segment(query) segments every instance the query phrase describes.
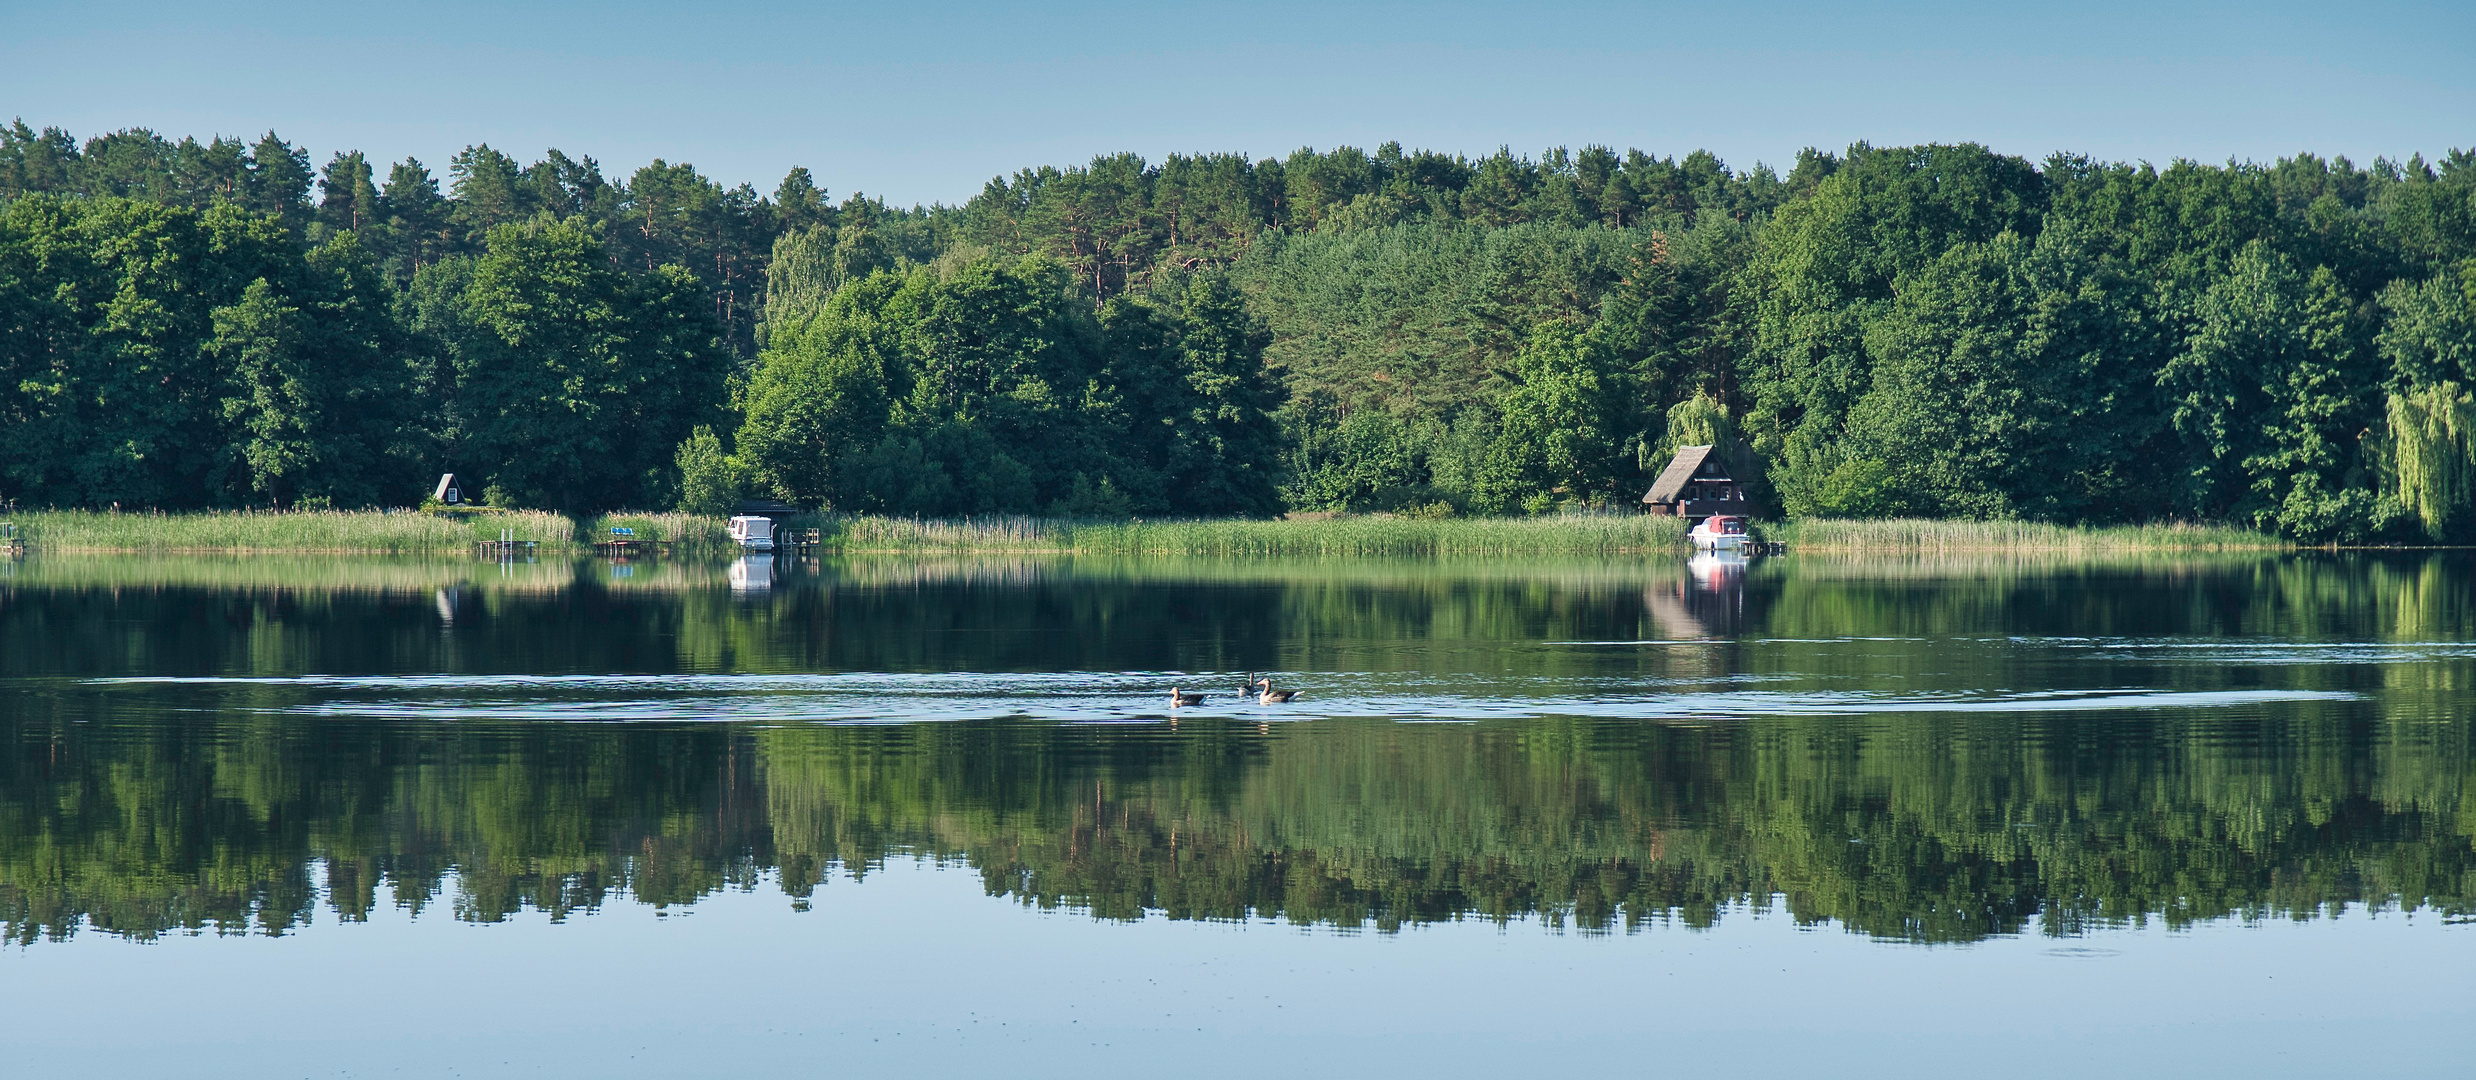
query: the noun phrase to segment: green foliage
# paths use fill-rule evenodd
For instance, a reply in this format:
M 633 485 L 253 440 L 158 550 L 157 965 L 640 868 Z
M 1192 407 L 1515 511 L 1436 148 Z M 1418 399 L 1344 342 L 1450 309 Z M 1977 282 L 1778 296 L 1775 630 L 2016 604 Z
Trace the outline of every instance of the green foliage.
M 225 419 L 239 421 L 244 441 L 236 448 L 254 491 L 281 500 L 287 480 L 297 481 L 312 463 L 315 450 L 308 436 L 306 418 L 314 407 L 307 382 L 310 376 L 301 345 L 302 325 L 299 309 L 281 302 L 263 277 L 246 288 L 240 303 L 213 311 L 214 335 L 206 347 L 209 354 L 230 368 L 243 395 L 224 402 Z
M 408 405 L 412 379 L 402 335 L 388 314 L 386 291 L 377 270 L 349 232 L 308 253 L 301 291 L 308 310 L 286 303 L 263 277 L 249 284 L 238 304 L 213 311 L 214 336 L 204 345 L 207 354 L 226 367 L 233 385 L 222 405 L 224 419 L 236 427 L 233 452 L 250 491 L 280 505 L 321 500 L 330 505 L 374 507 L 387 501 L 389 475 L 406 470 L 416 438 Z
M 1617 497 L 1616 480 L 1634 476 L 1629 386 L 1613 356 L 1570 326 L 1550 324 L 1540 328 L 1516 359 L 1516 384 L 1501 398 L 1502 422 L 1491 456 L 1491 468 L 1473 504 L 1484 511 L 1493 510 L 1518 499 L 1556 497 L 1579 503 L 1609 503 Z M 1529 510 L 1535 514 L 1543 503 L 1532 503 Z
M 2425 537 L 2435 540 L 2463 539 L 2476 524 L 2470 478 L 2476 477 L 2476 408 L 2464 387 L 2476 379 L 2476 259 L 2420 282 L 2395 281 L 2382 293 L 2381 304 L 2387 318 L 2376 339 L 2379 352 L 2389 366 L 2392 391 L 2387 398 L 2385 445 L 2395 486 L 2395 502 L 2421 525 Z
M 2202 298 L 2197 327 L 2187 350 L 2170 361 L 2160 376 L 2173 404 L 2172 420 L 2189 448 L 2184 504 L 2189 513 L 2262 525 L 2278 523 L 2297 533 L 2300 522 L 2279 520 L 2290 506 L 2309 507 L 2319 493 L 2342 488 L 2344 472 L 2357 464 L 2354 439 L 2374 421 L 2372 350 L 2352 322 L 2353 311 L 2326 267 L 2308 279 L 2257 242 L 2248 246 Z M 2362 509 L 2329 516 L 2361 516 L 2370 511 L 2370 492 L 2358 487 Z M 2298 517 L 2327 513 L 2301 508 Z
M 281 221 L 220 203 L 203 213 L 112 197 L 66 200 L 45 196 L 22 199 L 0 210 L 0 293 L 0 417 L 9 433 L 0 467 L 9 496 L 35 505 L 198 507 L 321 498 L 349 507 L 379 503 L 386 474 L 405 467 L 410 450 L 398 407 L 407 361 L 380 281 L 349 237 L 304 253 L 283 231 Z
M 1755 400 L 1749 423 L 1790 513 L 1883 514 L 2088 521 L 2180 518 L 2225 521 L 2319 542 L 2389 539 L 2402 510 L 2388 488 L 2382 393 L 2432 366 L 2444 292 L 2388 284 L 2417 261 L 2381 238 L 2382 216 L 2415 178 L 2384 162 L 2371 173 L 2314 158 L 2216 169 L 2182 163 L 2162 172 L 2056 157 L 2040 173 L 1968 147 L 1858 152 L 1772 222 L 1747 281 L 1756 298 L 1745 384 Z
M 820 226 L 784 234 L 775 243 L 767 270 L 766 319 L 770 326 L 785 326 L 807 321 L 844 283 L 861 280 L 878 271 L 904 271 L 911 264 L 884 230 L 859 222 L 836 229 Z
M 1838 463 L 1830 472 L 1809 483 L 1792 489 L 1788 498 L 1788 512 L 1796 517 L 1839 518 L 1891 518 L 1900 515 L 1908 503 L 1910 477 L 1885 462 L 1868 458 L 1849 458 Z
M 2476 507 L 2476 399 L 2455 382 L 2442 381 L 2387 397 L 2387 417 L 2400 499 L 2433 539 L 2442 539 Z
M 1427 445 L 1435 440 L 1429 426 L 1417 429 L 1387 411 L 1363 410 L 1347 415 L 1332 425 L 1304 422 L 1291 448 L 1286 499 L 1291 506 L 1310 511 L 1355 511 L 1388 510 L 1432 499 L 1435 489 L 1428 484 Z
M 1849 411 L 1869 387 L 1872 364 L 1865 345 L 1869 323 L 1889 312 L 1899 279 L 1927 268 L 1955 243 L 1987 242 L 2006 232 L 2033 234 L 2046 199 L 2043 179 L 2028 163 L 1971 145 L 1876 150 L 1861 145 L 1805 199 L 1785 205 L 1765 232 L 1748 276 L 1755 293 L 1755 315 L 1746 383 L 1755 403 L 1751 425 L 1758 433 L 1756 450 L 1779 459 L 1792 474 L 1827 468 Z M 1781 485 L 1794 491 L 1794 475 Z
M 675 460 L 680 476 L 679 510 L 690 515 L 727 516 L 750 487 L 749 469 L 735 456 L 727 453 L 711 427 L 700 425 L 677 448 Z
M 486 478 L 496 501 L 585 512 L 623 505 L 661 505 L 675 501 L 675 454 L 696 425 L 716 418 L 731 364 L 693 279 L 671 266 L 638 277 L 612 268 L 591 225 L 574 217 L 501 225 L 490 232 L 489 246 L 442 312 L 454 381 L 455 457 L 462 469 Z
M 1985 244 L 1959 243 L 1909 277 L 1892 303 L 1867 328 L 1865 347 L 1873 363 L 1871 384 L 1850 409 L 1838 451 L 1845 458 L 1815 484 L 1795 486 L 1789 503 L 1829 514 L 1911 514 L 1989 519 L 2021 516 L 2067 520 L 2112 516 L 2100 499 L 2123 496 L 2110 480 L 2141 436 L 2148 374 L 2120 360 L 2139 347 L 2138 332 L 2113 305 L 2125 289 L 2110 269 L 2091 258 L 2075 229 L 2058 225 L 2032 242 L 2009 232 Z
M 305 152 L 276 137 L 173 142 L 138 128 L 78 141 L 19 123 L 0 130 L 0 198 L 17 222 L 0 252 L 0 418 L 32 435 L 0 450 L 5 496 L 58 505 L 207 506 L 271 503 L 383 504 L 447 467 L 476 473 L 514 502 L 586 509 L 676 502 L 696 463 L 699 506 L 739 483 L 827 505 L 902 513 L 1267 513 L 1429 507 L 1493 514 L 1633 502 L 1696 418 L 1725 412 L 1739 432 L 1730 454 L 1767 510 L 2076 522 L 2213 519 L 2325 543 L 2394 540 L 2409 511 L 2384 400 L 2444 381 L 2476 386 L 2476 152 L 2359 167 L 2343 158 L 2152 168 L 2057 155 L 2039 165 L 1968 144 L 1801 152 L 1791 174 L 1600 147 L 1466 158 L 1399 147 L 1302 149 L 1279 158 L 1117 154 L 998 177 L 964 205 L 899 208 L 862 194 L 831 201 L 815 176 L 794 168 L 768 198 L 659 159 L 622 178 L 554 149 L 529 165 L 483 144 L 465 148 L 444 171 L 340 151 L 313 177 Z M 680 455 L 698 424 L 736 453 Z
M 1665 414 L 1664 431 L 1655 459 L 1662 464 L 1684 446 L 1736 447 L 1740 441 L 1737 425 L 1724 404 L 1708 393 L 1698 392 L 1674 404 Z
M 1111 301 L 1100 314 L 1108 358 L 1107 381 L 1115 385 L 1129 427 L 1127 449 L 1150 465 L 1162 493 L 1151 503 L 1181 514 L 1274 515 L 1282 510 L 1274 474 L 1281 446 L 1274 414 L 1280 395 L 1263 359 L 1271 335 L 1247 308 L 1243 294 L 1223 276 L 1206 272 L 1164 283 L 1143 298 Z M 1141 494 L 1130 496 L 1129 509 L 1143 508 Z M 1120 474 L 1139 481 L 1141 473 L 1126 467 Z
M 934 516 L 1025 512 L 1266 514 L 1278 509 L 1271 472 L 1278 446 L 1269 415 L 1272 391 L 1262 364 L 1263 336 L 1232 287 L 1207 275 L 1142 298 L 1119 298 L 1093 314 L 1053 262 L 973 263 L 944 276 L 926 269 L 845 283 L 809 321 L 776 327 L 744 399 L 739 445 L 761 480 L 783 496 L 843 510 Z

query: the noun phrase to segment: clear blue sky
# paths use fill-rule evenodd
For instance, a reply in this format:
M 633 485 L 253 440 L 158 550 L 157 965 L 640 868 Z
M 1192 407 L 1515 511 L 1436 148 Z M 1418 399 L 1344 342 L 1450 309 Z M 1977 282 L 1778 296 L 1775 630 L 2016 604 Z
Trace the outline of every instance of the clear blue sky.
M 1675 154 L 1706 147 L 1736 166 L 1788 163 L 1800 147 L 1972 140 L 2035 158 L 2062 149 L 2118 160 L 2267 160 L 2305 150 L 2369 160 L 2476 145 L 2476 2 L 2234 3 L 1642 3 L 1099 4 L 1049 7 L 954 0 L 875 4 L 451 1 L 433 4 L 87 2 L 30 6 L 11 0 L 0 45 L 0 112 L 87 135 L 133 125 L 178 135 L 279 133 L 325 158 L 354 147 L 386 161 L 414 154 L 438 172 L 459 147 L 484 141 L 527 161 L 553 145 L 621 174 L 657 156 L 769 192 L 790 165 L 807 165 L 837 197 L 861 190 L 901 203 L 968 199 L 990 176 L 1033 164 L 1082 162 L 1097 153 L 1243 150 L 1262 157 L 1306 145 L 1402 143 L 1469 154 L 1596 142 Z

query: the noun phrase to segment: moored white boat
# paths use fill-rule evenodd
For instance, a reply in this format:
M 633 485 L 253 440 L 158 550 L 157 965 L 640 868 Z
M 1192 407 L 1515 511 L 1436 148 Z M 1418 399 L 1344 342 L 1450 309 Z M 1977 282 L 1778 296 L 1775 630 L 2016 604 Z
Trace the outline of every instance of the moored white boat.
M 771 518 L 763 516 L 744 515 L 731 517 L 728 522 L 727 531 L 732 540 L 745 550 L 753 552 L 771 552 L 774 548 L 774 523 Z
M 1713 515 L 1704 519 L 1688 533 L 1696 549 L 1716 551 L 1741 551 L 1753 542 L 1747 534 L 1747 519 L 1728 515 Z

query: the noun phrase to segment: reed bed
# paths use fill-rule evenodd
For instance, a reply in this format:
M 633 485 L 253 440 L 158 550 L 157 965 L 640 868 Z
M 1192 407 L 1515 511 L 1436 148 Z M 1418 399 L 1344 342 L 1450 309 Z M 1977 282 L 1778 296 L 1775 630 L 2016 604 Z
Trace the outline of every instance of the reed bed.
M 2091 528 L 2025 522 L 1910 519 L 1859 520 L 1809 519 L 1760 525 L 1762 539 L 1788 542 L 1791 550 L 1857 553 L 1985 552 L 2125 553 L 2147 551 L 2243 551 L 2286 550 L 2294 545 L 2270 535 L 2229 527 L 2177 523 Z
M 145 551 L 44 553 L 12 564 L 0 564 L 0 590 L 14 587 L 138 589 L 197 588 L 228 592 L 310 592 L 406 595 L 428 599 L 437 589 L 466 587 L 484 583 L 493 589 L 567 586 L 575 577 L 574 565 L 565 559 L 500 567 L 464 554 L 415 553 L 390 556 L 364 553 L 272 552 L 248 554 Z
M 175 513 L 116 513 L 85 511 L 35 511 L 2 515 L 33 548 L 71 552 L 306 552 L 411 554 L 467 550 L 475 540 L 496 540 L 504 530 L 553 550 L 572 544 L 576 528 L 570 518 L 539 510 L 477 513 L 463 519 L 411 512 L 353 511 L 259 511 Z
M 947 520 L 866 515 L 831 515 L 821 518 L 816 526 L 824 532 L 826 547 L 843 552 L 1032 552 L 1065 553 L 1073 551 L 1074 522 L 1011 515 Z
M 1685 543 L 1685 527 L 1679 520 L 1641 515 L 1564 515 L 1528 518 L 1420 519 L 1370 515 L 1301 520 L 1080 521 L 1010 517 L 937 520 L 852 516 L 825 519 L 828 546 L 843 552 L 1043 552 L 1087 555 L 1204 556 L 1297 556 L 1576 555 L 1673 550 Z
M 619 511 L 594 519 L 585 531 L 586 541 L 596 543 L 617 539 L 613 530 L 623 528 L 634 530 L 630 539 L 640 542 L 669 544 L 676 553 L 707 553 L 726 552 L 736 547 L 728 534 L 728 519 L 716 516 L 671 512 L 649 512 Z
M 1044 554 L 1217 557 L 1583 556 L 1679 550 L 1686 543 L 1685 526 L 1679 519 L 1637 514 L 1568 514 L 1521 518 L 1415 518 L 1373 515 L 1267 520 L 1100 521 L 1006 516 L 949 520 L 830 514 L 794 519 L 785 528 L 821 530 L 827 550 L 846 553 Z M 581 530 L 570 518 L 544 511 L 478 512 L 462 518 L 405 512 L 360 511 L 148 513 L 33 511 L 0 516 L 36 548 L 68 552 L 363 553 L 398 554 L 458 552 L 507 532 L 556 552 L 613 538 L 613 528 L 632 528 L 635 540 L 666 544 L 677 554 L 723 554 L 734 550 L 724 518 L 693 514 L 620 512 L 602 516 Z M 2109 553 L 2286 550 L 2294 546 L 2271 536 L 2234 528 L 2184 524 L 2083 528 L 2033 523 L 1897 519 L 1893 520 L 1806 520 L 1758 525 L 1760 539 L 1788 542 L 1792 550 L 1866 555 L 1965 552 Z

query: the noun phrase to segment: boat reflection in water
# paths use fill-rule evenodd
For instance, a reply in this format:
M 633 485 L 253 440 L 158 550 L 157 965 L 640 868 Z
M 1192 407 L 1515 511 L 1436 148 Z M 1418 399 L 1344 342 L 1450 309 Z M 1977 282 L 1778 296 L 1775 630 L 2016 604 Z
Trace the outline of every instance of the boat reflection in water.
M 770 591 L 774 583 L 775 569 L 775 557 L 769 554 L 744 556 L 734 561 L 727 572 L 732 593 L 741 594 Z
M 1748 558 L 1739 550 L 1701 552 L 1688 561 L 1688 567 L 1698 587 L 1712 592 L 1741 591 Z
M 1644 599 L 1648 614 L 1662 636 L 1675 639 L 1732 638 L 1740 634 L 1745 625 L 1745 575 L 1749 559 L 1738 550 L 1702 551 L 1688 560 L 1686 576 L 1654 584 L 1645 590 Z

